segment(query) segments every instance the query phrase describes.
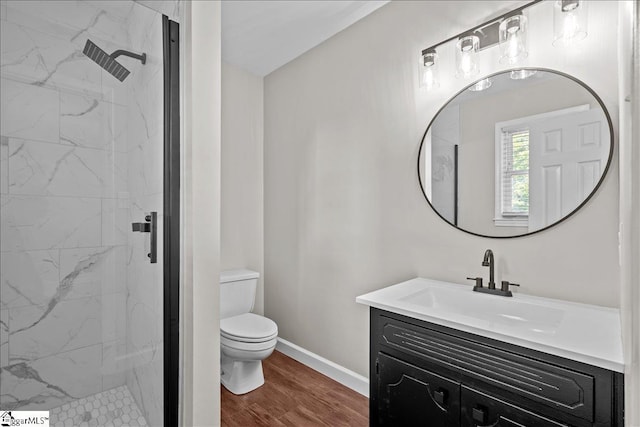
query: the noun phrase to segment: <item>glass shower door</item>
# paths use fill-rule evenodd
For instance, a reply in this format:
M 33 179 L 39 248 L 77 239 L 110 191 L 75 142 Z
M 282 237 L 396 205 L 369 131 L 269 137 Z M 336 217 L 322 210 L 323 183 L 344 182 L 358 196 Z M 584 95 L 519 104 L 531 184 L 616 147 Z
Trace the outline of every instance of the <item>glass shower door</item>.
M 1 45 L 0 202 L 0 407 L 3 411 L 50 410 L 51 425 L 164 425 L 163 336 L 163 61 L 162 14 L 132 1 L 1 1 L 0 6 Z M 151 235 L 142 224 L 135 233 L 131 223 L 145 223 L 150 212 L 158 212 L 157 263 L 150 263 Z M 132 55 L 111 55 L 118 50 L 145 55 L 144 62 Z M 130 72 L 121 81 L 123 71 L 109 61 L 113 59 Z M 105 56 L 85 50 L 89 44 L 105 52 Z

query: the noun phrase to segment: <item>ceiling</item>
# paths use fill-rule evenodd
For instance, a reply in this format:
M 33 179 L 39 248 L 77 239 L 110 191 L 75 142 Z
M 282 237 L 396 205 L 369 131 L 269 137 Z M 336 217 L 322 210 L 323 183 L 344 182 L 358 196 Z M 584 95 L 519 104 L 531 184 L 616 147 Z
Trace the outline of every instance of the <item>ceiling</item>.
M 226 62 L 236 65 L 258 76 L 264 76 L 306 52 L 359 20 L 385 4 L 389 1 L 376 1 L 318 0 L 292 1 L 283 1 L 228 0 L 222 2 L 222 59 Z

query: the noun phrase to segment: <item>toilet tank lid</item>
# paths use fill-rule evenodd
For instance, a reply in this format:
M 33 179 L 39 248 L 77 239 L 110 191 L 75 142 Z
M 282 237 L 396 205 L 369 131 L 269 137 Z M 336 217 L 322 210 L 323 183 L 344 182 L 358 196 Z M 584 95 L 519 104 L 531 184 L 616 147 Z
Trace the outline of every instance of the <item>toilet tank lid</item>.
M 228 270 L 220 272 L 220 283 L 224 283 L 259 278 L 259 273 L 251 270 L 243 269 L 236 269 L 234 270 Z

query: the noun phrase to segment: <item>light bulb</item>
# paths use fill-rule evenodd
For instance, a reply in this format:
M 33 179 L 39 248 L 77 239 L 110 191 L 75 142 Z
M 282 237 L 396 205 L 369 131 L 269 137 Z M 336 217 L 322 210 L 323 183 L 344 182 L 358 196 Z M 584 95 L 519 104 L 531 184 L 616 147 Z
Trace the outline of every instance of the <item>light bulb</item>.
M 465 77 L 469 76 L 472 70 L 473 66 L 472 61 L 469 54 L 467 52 L 463 52 L 461 60 L 460 69 L 462 73 Z
M 513 80 L 523 80 L 528 78 L 536 74 L 537 72 L 536 70 L 526 69 L 522 69 L 520 70 L 514 70 L 510 72 L 510 78 Z
M 554 13 L 554 37 L 553 46 L 571 46 L 583 39 L 587 36 L 587 2 L 583 0 L 560 0 L 555 2 Z
M 479 81 L 473 85 L 468 88 L 469 91 L 477 92 L 478 91 L 482 91 L 487 89 L 491 87 L 492 83 L 491 79 L 487 78 L 486 78 Z
M 523 15 L 514 15 L 504 19 L 499 26 L 499 40 L 501 52 L 500 63 L 514 64 L 519 62 L 528 56 L 527 37 L 527 18 Z
M 436 84 L 433 71 L 434 70 L 428 69 L 424 71 L 423 81 L 423 85 L 425 88 L 430 89 L 434 88 Z
M 439 87 L 438 70 L 438 56 L 435 50 L 423 50 L 420 65 L 420 87 L 424 87 L 425 89 L 430 90 Z
M 478 36 L 473 35 L 469 35 L 460 38 L 456 44 L 456 64 L 457 70 L 456 77 L 463 78 L 467 78 L 471 77 L 479 72 L 477 53 L 479 42 Z
M 562 35 L 565 40 L 572 40 L 576 37 L 579 32 L 579 26 L 577 20 L 576 14 L 569 12 L 565 12 L 564 16 L 563 29 L 563 35 Z
M 517 38 L 513 37 L 511 37 L 508 43 L 508 47 L 507 49 L 509 57 L 513 57 L 517 56 L 518 52 L 518 42 Z

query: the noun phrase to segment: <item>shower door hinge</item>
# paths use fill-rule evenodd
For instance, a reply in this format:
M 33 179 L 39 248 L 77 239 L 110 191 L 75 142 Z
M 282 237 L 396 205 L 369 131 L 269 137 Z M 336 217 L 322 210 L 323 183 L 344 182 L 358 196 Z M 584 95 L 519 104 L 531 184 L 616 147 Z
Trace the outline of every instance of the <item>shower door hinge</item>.
M 157 212 L 153 211 L 151 213 L 145 216 L 145 222 L 138 222 L 132 223 L 132 231 L 137 232 L 150 233 L 150 251 L 147 255 L 150 260 L 150 263 L 157 263 Z

